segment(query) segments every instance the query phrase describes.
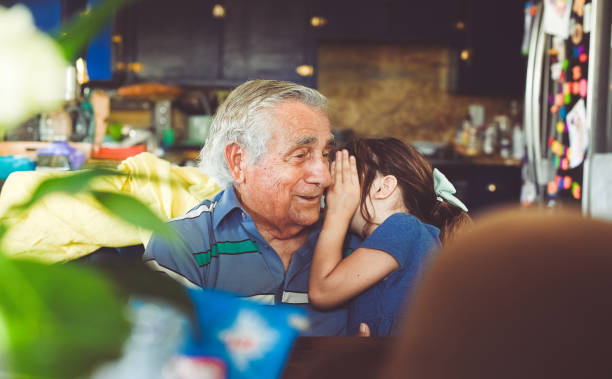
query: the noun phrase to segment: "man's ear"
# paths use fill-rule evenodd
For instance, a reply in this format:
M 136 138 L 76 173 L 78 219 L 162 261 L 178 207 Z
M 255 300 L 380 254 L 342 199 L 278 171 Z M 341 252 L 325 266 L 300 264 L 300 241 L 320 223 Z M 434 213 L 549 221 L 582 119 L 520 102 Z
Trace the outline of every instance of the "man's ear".
M 244 169 L 246 161 L 246 158 L 244 150 L 241 146 L 236 143 L 233 143 L 225 147 L 225 158 L 228 165 L 229 171 L 232 176 L 234 180 L 237 184 L 244 182 Z
M 377 179 L 375 184 L 373 185 L 377 186 L 376 190 L 372 196 L 376 199 L 384 199 L 390 196 L 394 191 L 397 186 L 397 180 L 395 176 L 391 175 L 387 175 Z

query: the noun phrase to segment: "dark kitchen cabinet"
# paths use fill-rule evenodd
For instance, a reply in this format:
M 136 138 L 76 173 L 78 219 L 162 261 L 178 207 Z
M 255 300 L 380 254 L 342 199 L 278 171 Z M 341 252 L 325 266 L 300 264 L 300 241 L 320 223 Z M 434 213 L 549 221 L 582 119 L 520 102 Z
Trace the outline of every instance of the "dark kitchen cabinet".
M 212 7 L 217 3 L 210 0 L 175 0 L 171 4 L 164 0 L 150 0 L 136 3 L 123 11 L 119 17 L 120 23 L 117 30 L 123 36 L 123 51 L 127 81 L 159 81 L 170 84 L 187 85 L 234 86 L 246 80 L 258 78 L 288 80 L 311 86 L 317 83 L 314 76 L 300 76 L 295 69 L 301 65 L 315 65 L 316 52 L 309 23 L 308 2 L 291 2 L 276 0 L 260 1 L 236 0 L 225 3 L 225 18 L 213 18 Z
M 374 42 L 392 42 L 448 43 L 458 14 L 461 10 L 460 1 L 437 0 L 421 1 L 387 0 L 313 0 L 315 15 L 325 17 L 328 22 L 324 27 L 317 29 L 317 39 L 321 41 Z
M 439 169 L 453 184 L 457 191 L 456 195 L 465 203 L 471 216 L 492 208 L 509 205 L 519 205 L 522 182 L 521 166 L 509 165 L 478 164 L 470 162 L 431 161 L 432 166 Z
M 121 62 L 129 75 L 129 79 L 148 81 L 184 82 L 218 79 L 220 67 L 219 38 L 223 26 L 222 22 L 212 17 L 213 0 L 176 0 L 172 2 L 161 0 L 139 1 L 123 11 L 119 18 L 118 33 L 121 37 L 125 62 Z
M 523 32 L 525 2 L 517 1 L 461 0 L 462 27 L 454 30 L 450 43 L 450 55 L 449 90 L 454 93 L 469 95 L 492 95 L 523 96 L 525 87 L 526 67 L 526 58 L 522 56 L 521 51 Z

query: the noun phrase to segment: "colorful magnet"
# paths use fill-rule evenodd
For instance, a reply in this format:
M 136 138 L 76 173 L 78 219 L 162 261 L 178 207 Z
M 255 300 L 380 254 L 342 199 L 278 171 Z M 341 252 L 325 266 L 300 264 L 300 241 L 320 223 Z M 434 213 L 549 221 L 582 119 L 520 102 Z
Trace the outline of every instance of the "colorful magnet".
M 548 183 L 547 187 L 547 191 L 548 195 L 553 195 L 557 193 L 558 186 L 556 181 L 552 181 Z
M 568 66 L 569 68 L 569 61 L 566 57 L 566 59 L 564 59 L 563 63 L 563 67 L 562 67 L 564 71 L 567 70 Z
M 572 68 L 573 80 L 577 80 L 581 78 L 582 76 L 582 71 L 580 66 L 578 65 L 577 65 Z
M 576 182 L 575 181 L 572 185 L 572 196 L 577 200 L 581 198 L 581 186 Z
M 555 140 L 554 139 L 551 135 L 548 139 L 548 147 L 551 148 Z
M 579 54 L 575 57 L 579 57 L 580 54 L 584 53 L 585 49 L 583 45 L 581 45 L 577 47 L 578 53 Z
M 559 107 L 563 105 L 564 103 L 564 97 L 562 93 L 557 93 L 555 97 L 555 105 L 559 106 Z
M 553 105 L 554 103 L 554 94 L 549 94 L 548 100 L 549 104 L 549 105 Z
M 571 83 L 563 83 L 563 93 L 566 94 L 570 93 L 571 91 Z
M 579 60 L 582 64 L 583 63 L 587 62 L 588 58 L 588 55 L 586 53 L 582 53 L 581 55 L 580 53 Z
M 571 103 L 571 93 L 567 93 L 566 95 L 565 93 L 564 100 L 564 104 L 567 105 Z M 565 115 L 562 117 L 565 118 Z
M 576 14 L 577 16 L 582 17 L 583 17 L 584 13 L 585 0 L 574 0 L 573 3 L 572 9 Z
M 568 170 L 569 168 L 569 160 L 567 158 L 563 158 L 561 161 L 561 169 L 564 170 Z
M 552 107 L 551 105 L 550 111 L 552 114 L 556 114 L 559 108 L 557 105 L 553 105 Z
M 584 78 L 580 80 L 580 85 L 579 83 L 580 89 L 580 97 L 585 98 L 587 95 L 588 84 L 586 78 L 585 80 Z
M 579 95 L 580 91 L 580 86 L 579 81 L 570 82 L 572 83 L 572 89 L 571 93 L 574 95 Z
M 564 106 L 563 106 L 559 108 L 559 115 L 562 120 L 565 120 L 567 113 L 566 107 Z M 570 94 L 567 95 L 571 96 Z M 566 103 L 567 105 L 567 102 Z
M 578 44 L 582 42 L 583 36 L 583 28 L 581 24 L 576 22 L 574 22 L 572 27 L 571 28 L 571 39 L 573 43 L 577 45 Z M 579 56 L 581 52 L 579 51 L 578 55 L 575 57 Z
M 570 189 L 572 184 L 572 178 L 569 176 L 565 176 L 563 179 L 563 188 L 566 190 Z
M 555 179 L 556 183 L 556 186 L 558 190 L 564 189 L 563 188 L 563 178 L 561 176 L 557 175 Z
M 561 134 L 564 132 L 565 126 L 564 122 L 560 121 L 558 123 L 557 121 L 556 128 L 558 133 Z
M 572 51 L 573 51 L 573 54 L 574 58 L 578 58 L 579 54 L 578 46 L 575 46 Z
M 558 81 L 560 83 L 566 82 L 565 81 L 566 71 L 564 71 L 562 70 L 559 76 Z
M 555 140 L 552 145 L 551 147 L 551 151 L 557 156 L 559 156 L 563 155 L 564 151 L 563 146 L 560 142 Z
M 568 147 L 566 150 L 565 155 L 569 160 L 571 156 L 571 149 Z
M 560 160 L 559 156 L 554 156 L 553 159 L 553 165 L 555 169 L 558 169 L 560 166 Z

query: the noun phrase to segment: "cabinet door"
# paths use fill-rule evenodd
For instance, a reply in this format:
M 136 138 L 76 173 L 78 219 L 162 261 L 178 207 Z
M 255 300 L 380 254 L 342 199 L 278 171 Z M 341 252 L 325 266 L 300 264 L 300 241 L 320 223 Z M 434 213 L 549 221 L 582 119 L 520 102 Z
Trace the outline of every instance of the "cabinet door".
M 175 0 L 171 2 L 164 0 L 150 0 L 135 3 L 129 11 L 133 15 L 124 21 L 134 25 L 122 25 L 131 32 L 126 37 L 126 46 L 130 51 L 127 55 L 131 61 L 131 68 L 137 79 L 169 82 L 179 84 L 197 83 L 206 80 L 214 80 L 220 77 L 219 56 L 219 32 L 222 25 L 218 19 L 212 17 L 213 0 Z
M 494 95 L 517 96 L 523 95 L 525 87 L 526 58 L 521 55 L 521 46 L 523 33 L 524 13 L 524 2 L 513 1 L 464 0 L 466 4 L 465 30 L 455 30 L 451 48 L 451 59 L 450 75 L 452 79 L 449 85 L 451 92 L 469 95 Z
M 227 3 L 227 15 L 224 28 L 222 69 L 224 78 L 236 81 L 251 79 L 273 79 L 293 81 L 312 86 L 316 82 L 313 76 L 301 76 L 296 72 L 296 68 L 301 65 L 314 65 L 316 60 L 313 34 L 309 27 L 310 16 L 308 10 L 310 5 L 306 2 L 298 1 L 268 0 L 264 1 L 236 0 Z

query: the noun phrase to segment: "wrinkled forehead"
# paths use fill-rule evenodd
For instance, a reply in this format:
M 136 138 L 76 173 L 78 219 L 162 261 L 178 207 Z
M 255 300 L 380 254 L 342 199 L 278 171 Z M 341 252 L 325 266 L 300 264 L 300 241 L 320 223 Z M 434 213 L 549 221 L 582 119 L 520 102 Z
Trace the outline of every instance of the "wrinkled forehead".
M 331 132 L 330 122 L 326 113 L 321 110 L 299 102 L 289 102 L 280 104 L 269 112 L 268 128 L 271 142 L 275 141 L 286 146 L 318 146 L 323 148 L 332 145 L 334 138 Z

